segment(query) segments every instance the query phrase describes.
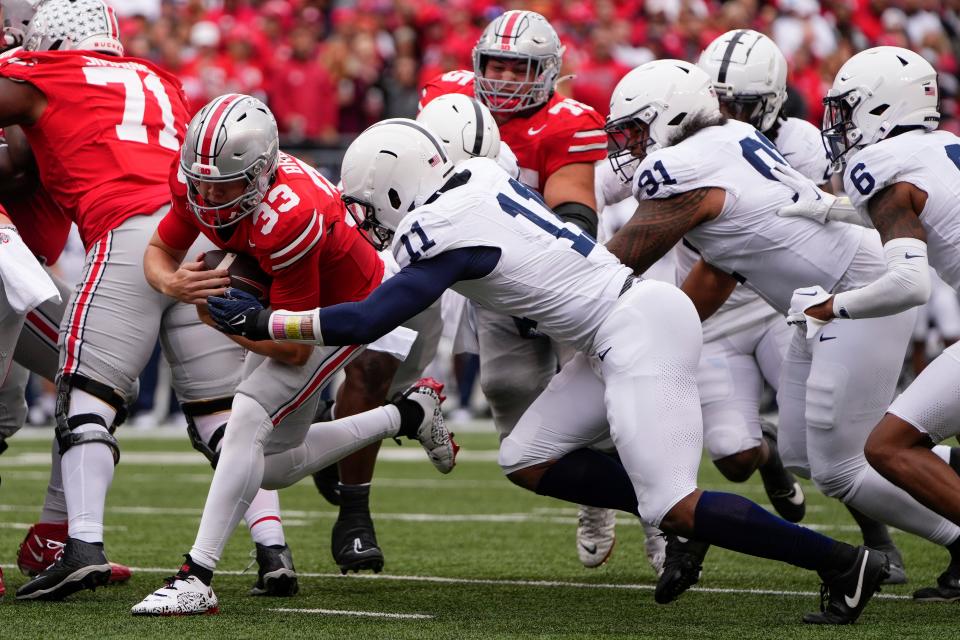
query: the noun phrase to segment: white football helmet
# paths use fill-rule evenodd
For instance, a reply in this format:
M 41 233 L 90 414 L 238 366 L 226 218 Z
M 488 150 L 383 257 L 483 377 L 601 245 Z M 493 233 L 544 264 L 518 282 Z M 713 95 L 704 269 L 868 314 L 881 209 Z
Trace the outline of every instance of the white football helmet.
M 124 50 L 120 40 L 119 26 L 113 9 L 101 0 L 44 0 L 38 7 L 26 30 L 23 47 L 30 51 L 69 50 L 82 50 L 124 56 Z
M 347 149 L 341 166 L 342 198 L 361 230 L 378 251 L 388 247 L 399 224 L 407 213 L 423 203 L 440 188 L 454 170 L 454 165 L 438 137 L 419 121 L 402 118 L 393 118 L 374 124 L 359 135 Z
M 553 94 L 559 73 L 564 49 L 555 30 L 543 16 L 533 11 L 512 10 L 504 13 L 486 27 L 473 50 L 476 97 L 494 113 L 514 113 L 526 110 L 546 103 Z M 488 79 L 483 76 L 490 58 L 509 59 L 526 61 L 525 80 L 507 81 Z
M 851 57 L 839 70 L 833 84 L 823 101 L 825 108 L 822 132 L 824 143 L 836 170 L 840 170 L 849 151 L 875 143 L 885 138 L 897 127 L 920 127 L 930 130 L 936 129 L 939 123 L 937 76 L 935 69 L 920 54 L 898 47 L 882 46 L 865 50 Z
M 474 98 L 461 94 L 447 94 L 438 97 L 425 106 L 417 116 L 416 120 L 424 124 L 442 140 L 452 162 L 458 165 L 461 161 L 474 157 L 497 158 L 501 145 L 499 129 L 489 109 Z
M 0 6 L 3 16 L 3 33 L 6 46 L 10 47 L 22 45 L 28 25 L 43 0 L 0 0 Z
M 700 54 L 698 66 L 710 75 L 718 99 L 731 117 L 749 123 L 761 131 L 768 131 L 774 124 L 786 99 L 787 62 L 783 54 L 772 40 L 759 32 L 747 29 L 731 30 L 717 38 Z
M 180 169 L 186 179 L 188 205 L 201 223 L 212 228 L 221 228 L 233 225 L 256 210 L 273 181 L 279 163 L 279 148 L 278 127 L 273 115 L 264 103 L 253 97 L 241 94 L 225 94 L 205 105 L 193 118 L 188 125 L 180 154 Z M 240 196 L 226 203 L 216 204 L 205 203 L 198 188 L 201 183 L 236 181 L 241 179 L 246 181 L 246 188 Z
M 671 138 L 696 115 L 719 115 L 719 106 L 709 75 L 698 67 L 685 61 L 668 59 L 649 62 L 634 69 L 621 79 L 615 88 L 611 98 L 610 111 L 605 129 L 610 139 L 611 149 L 607 154 L 611 165 L 622 181 L 629 182 L 638 163 L 651 151 L 670 144 Z

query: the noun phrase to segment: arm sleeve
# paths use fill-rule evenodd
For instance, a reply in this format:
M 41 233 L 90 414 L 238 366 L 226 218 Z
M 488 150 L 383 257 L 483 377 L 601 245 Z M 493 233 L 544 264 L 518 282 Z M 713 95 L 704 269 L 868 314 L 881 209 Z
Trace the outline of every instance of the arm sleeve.
M 833 300 L 833 309 L 836 316 L 843 318 L 857 318 L 878 317 L 891 315 L 925 303 L 930 296 L 931 286 L 926 243 L 914 238 L 895 238 L 883 245 L 887 266 L 887 272 L 875 281 L 864 287 L 836 294 Z
M 379 287 L 367 298 L 360 302 L 343 304 L 321 309 L 319 315 L 322 338 L 327 345 L 367 344 L 379 338 L 427 308 L 441 296 L 443 292 L 457 281 L 475 279 L 490 273 L 499 259 L 499 250 L 485 247 L 450 250 L 434 258 L 417 262 L 403 269 Z

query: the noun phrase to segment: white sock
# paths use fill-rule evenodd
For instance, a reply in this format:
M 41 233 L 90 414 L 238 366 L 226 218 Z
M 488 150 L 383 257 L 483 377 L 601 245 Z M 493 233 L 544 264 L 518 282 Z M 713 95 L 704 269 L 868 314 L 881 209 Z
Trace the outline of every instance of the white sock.
M 61 470 L 68 517 L 68 536 L 90 543 L 102 542 L 105 498 L 114 474 L 114 461 L 112 449 L 107 445 L 97 441 L 73 446 L 62 455 Z M 70 394 L 70 406 L 67 415 L 95 414 L 101 417 L 107 425 L 112 425 L 116 412 L 110 405 L 79 389 L 71 389 Z M 98 423 L 85 423 L 73 429 L 73 433 L 99 432 L 108 433 L 107 429 Z
M 286 487 L 364 447 L 388 437 L 396 435 L 400 427 L 400 412 L 394 405 L 386 405 L 351 416 L 327 422 L 317 423 L 311 426 L 303 443 L 292 449 L 267 456 L 263 480 L 263 487 L 274 489 Z
M 230 418 L 228 422 L 217 467 L 208 493 L 195 543 L 190 552 L 191 559 L 210 569 L 215 568 L 229 537 L 254 499 L 261 485 L 264 469 L 263 444 L 273 427 L 272 421 L 262 406 L 252 398 L 238 393 L 234 398 Z
M 944 445 L 937 445 L 932 447 L 931 451 L 949 465 L 950 464 L 951 452 L 952 448 L 948 446 Z
M 906 492 L 885 479 L 871 467 L 866 466 L 858 487 L 842 501 L 854 507 L 862 513 L 876 520 L 914 534 L 940 545 L 948 545 L 960 538 L 960 527 L 947 520 L 921 504 Z
M 67 508 L 62 479 L 61 459 L 58 442 L 54 438 L 51 454 L 51 471 L 43 506 L 39 520 L 40 523 L 62 523 L 68 520 Z
M 285 544 L 285 539 L 280 514 L 279 496 L 277 491 L 260 489 L 254 498 L 244 515 L 244 519 L 249 528 L 252 539 L 257 544 L 268 546 Z

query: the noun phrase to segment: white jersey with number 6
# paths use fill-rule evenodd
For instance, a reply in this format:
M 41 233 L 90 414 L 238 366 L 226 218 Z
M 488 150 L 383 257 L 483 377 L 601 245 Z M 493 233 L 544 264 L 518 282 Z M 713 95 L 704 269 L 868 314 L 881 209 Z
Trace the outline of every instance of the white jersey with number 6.
M 589 352 L 595 333 L 616 302 L 631 271 L 604 248 L 573 225 L 560 221 L 543 203 L 538 194 L 509 176 L 494 162 L 485 158 L 473 158 L 458 165 L 459 172 L 433 199 L 405 216 L 396 232 L 392 248 L 400 267 L 454 249 L 479 246 L 495 247 L 502 251 L 499 263 L 485 278 L 457 282 L 452 288 L 485 308 L 536 321 L 540 330 L 552 338 Z

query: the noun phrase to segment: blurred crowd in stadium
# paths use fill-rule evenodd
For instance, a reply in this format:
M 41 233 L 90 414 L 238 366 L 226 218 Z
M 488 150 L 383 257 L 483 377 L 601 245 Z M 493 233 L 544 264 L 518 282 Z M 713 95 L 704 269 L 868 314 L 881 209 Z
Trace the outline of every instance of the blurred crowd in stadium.
M 710 41 L 730 28 L 751 27 L 772 36 L 790 63 L 791 113 L 819 124 L 822 113 L 821 99 L 841 64 L 856 52 L 875 45 L 904 46 L 922 53 L 940 73 L 943 128 L 957 132 L 958 57 L 960 52 L 960 0 L 728 0 L 527 0 L 355 0 L 127 0 L 114 4 L 122 18 L 121 29 L 129 55 L 151 59 L 181 77 L 194 111 L 222 92 L 242 92 L 264 98 L 277 116 L 282 137 L 289 143 L 333 144 L 382 118 L 415 115 L 418 87 L 439 72 L 472 67 L 471 52 L 483 26 L 503 11 L 512 8 L 532 9 L 544 15 L 556 28 L 566 47 L 563 73 L 573 77 L 560 85 L 560 90 L 606 114 L 609 97 L 617 81 L 631 68 L 653 59 L 669 57 L 693 60 Z

